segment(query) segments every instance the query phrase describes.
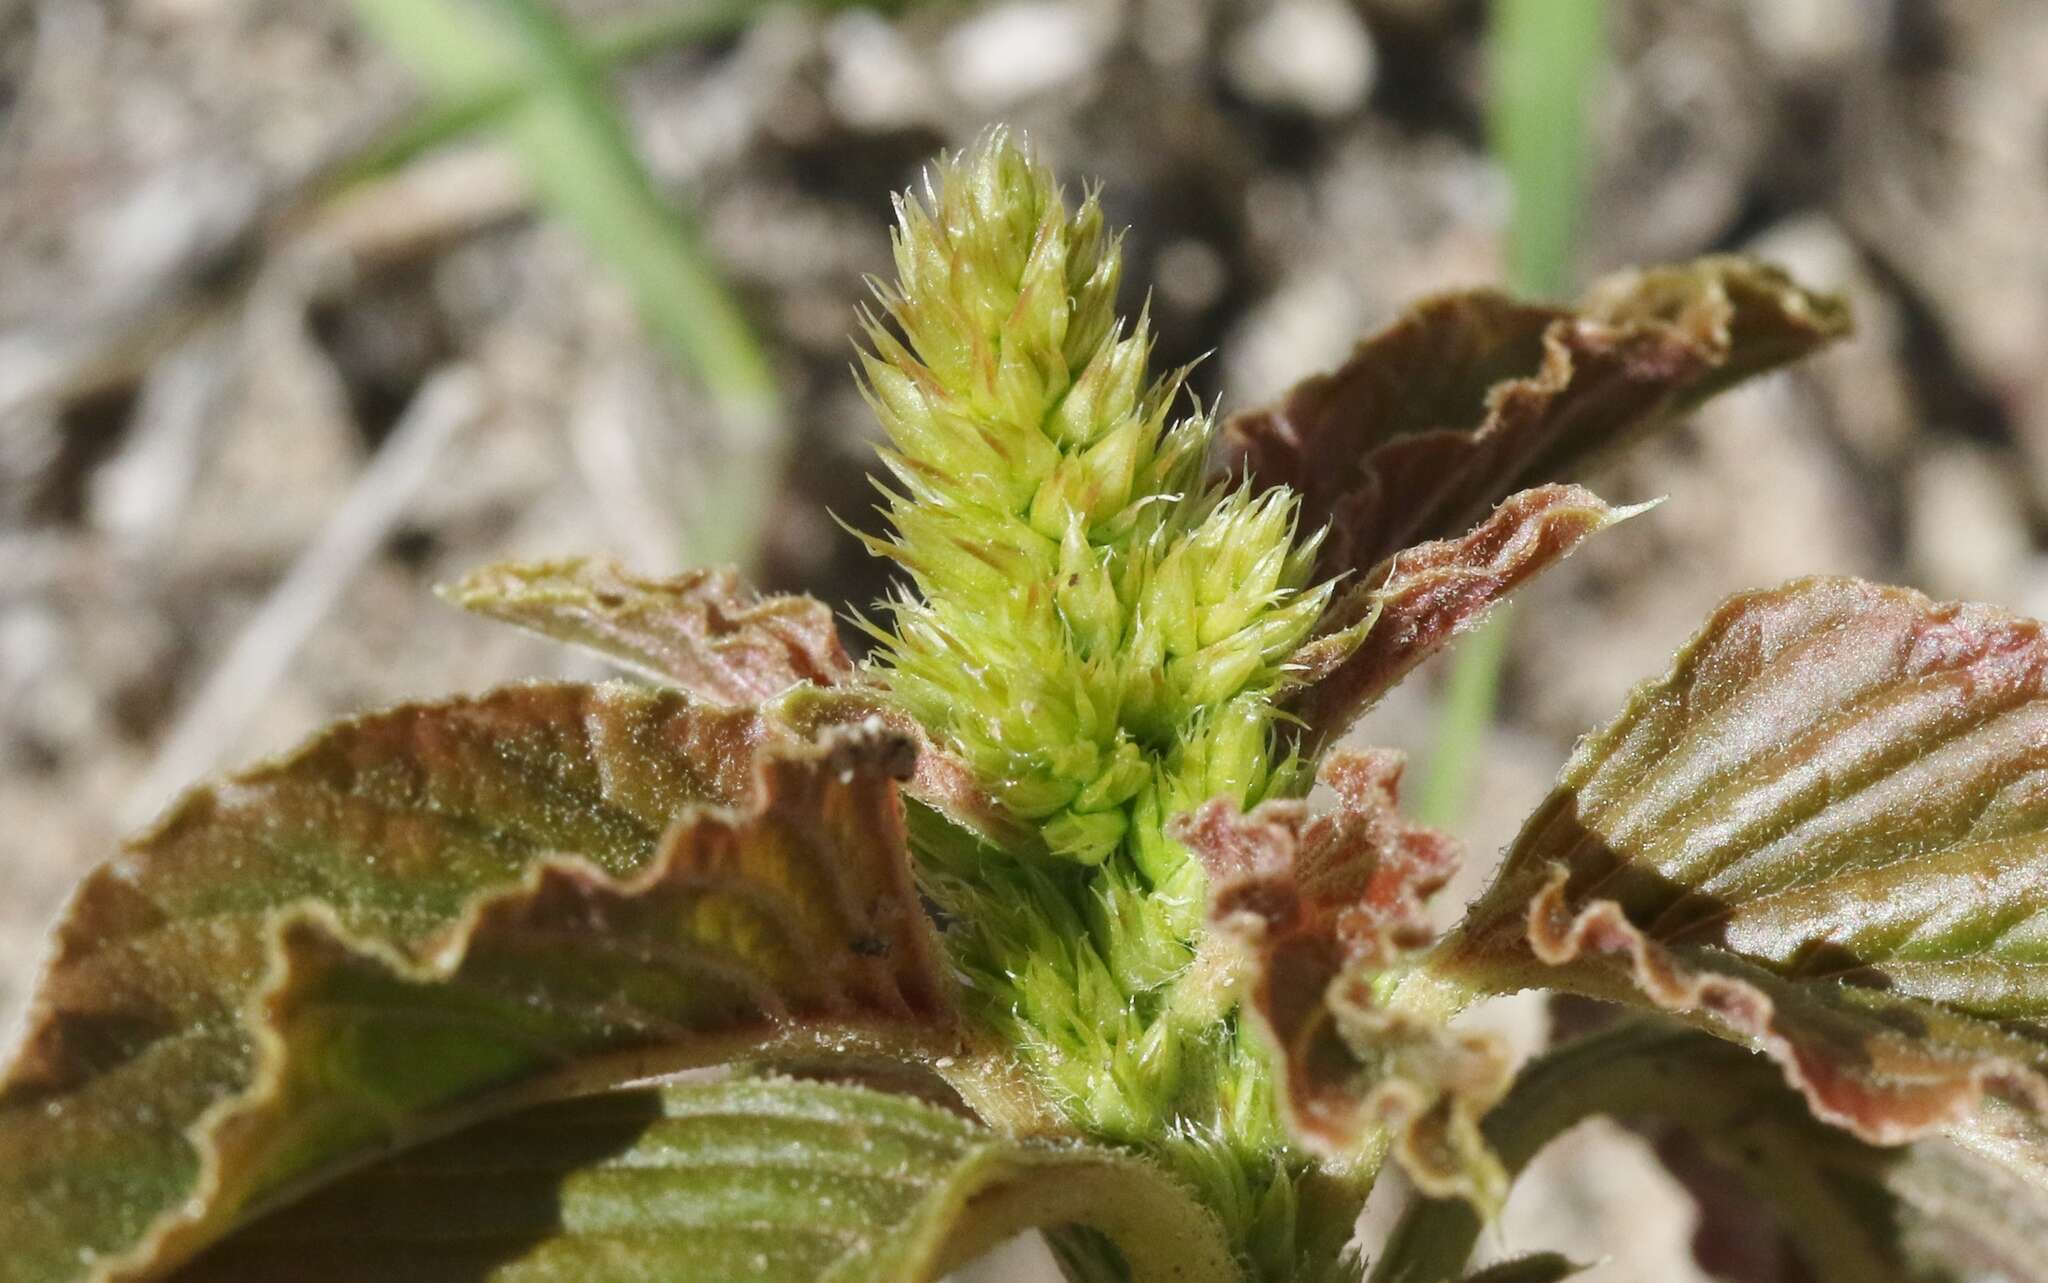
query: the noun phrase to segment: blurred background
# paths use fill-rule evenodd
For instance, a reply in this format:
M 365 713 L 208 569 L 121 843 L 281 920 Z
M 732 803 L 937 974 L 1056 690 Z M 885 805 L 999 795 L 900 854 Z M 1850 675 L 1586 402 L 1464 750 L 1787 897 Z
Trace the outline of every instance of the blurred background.
M 2048 6 L 2023 0 L 1502 0 L 1009 0 L 876 6 L 645 0 L 0 0 L 0 1020 L 13 1021 L 41 931 L 74 877 L 202 772 L 276 751 L 346 711 L 545 673 L 595 674 L 578 659 L 438 605 L 430 585 L 504 556 L 607 552 L 649 572 L 720 559 L 851 609 L 874 601 L 885 578 L 832 519 L 870 527 L 870 421 L 848 371 L 864 275 L 887 273 L 888 200 L 933 154 L 1000 120 L 1024 129 L 1070 183 L 1099 179 L 1113 220 L 1129 226 L 1128 305 L 1149 288 L 1162 365 L 1204 358 L 1192 382 L 1205 400 L 1240 409 L 1327 365 L 1420 292 L 1508 280 L 1566 295 L 1600 271 L 1721 250 L 1755 251 L 1853 299 L 1859 336 L 1816 362 L 1725 399 L 1596 484 L 1614 502 L 1670 495 L 1659 511 L 1599 540 L 1523 597 L 1497 642 L 1501 691 L 1477 748 L 1436 762 L 1438 713 L 1457 655 L 1414 680 L 1364 730 L 1431 763 L 1479 877 L 1582 730 L 1604 719 L 1727 592 L 1817 570 L 1861 574 L 2048 614 Z M 1716 1232 L 1635 1135 L 1609 1126 L 1561 1142 L 1488 1245 L 1610 1259 L 1595 1279 L 1797 1278 L 1766 1242 Z

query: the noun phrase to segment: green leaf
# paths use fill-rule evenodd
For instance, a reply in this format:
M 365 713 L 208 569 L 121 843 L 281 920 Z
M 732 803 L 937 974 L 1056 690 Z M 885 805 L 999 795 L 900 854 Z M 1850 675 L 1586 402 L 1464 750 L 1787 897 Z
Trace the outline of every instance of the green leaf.
M 832 731 L 812 743 L 778 710 L 709 709 L 675 694 L 615 686 L 528 685 L 469 700 L 404 707 L 337 726 L 291 756 L 196 793 L 75 894 L 0 1099 L 0 1238 L 21 1283 L 156 1275 L 267 1205 L 375 1155 L 516 1104 L 751 1052 L 847 1045 L 898 1055 L 937 1055 L 954 1047 L 950 999 L 909 874 L 895 781 L 909 772 L 910 743 L 881 729 Z
M 331 191 L 396 171 L 425 154 L 479 128 L 496 124 L 523 100 L 531 87 L 526 77 L 506 70 L 487 79 L 471 73 L 462 76 L 463 86 L 383 132 L 342 166 L 330 183 Z M 595 20 L 579 32 L 578 49 L 585 61 L 599 68 L 622 68 L 662 51 L 731 34 L 751 24 L 763 11 L 761 0 L 665 0 L 619 17 Z M 435 36 L 436 20 L 429 16 L 419 38 Z M 371 20 L 390 20 L 373 11 Z
M 1505 1177 L 1478 1135 L 1478 1121 L 1507 1087 L 1509 1072 L 1504 1048 L 1490 1036 L 1447 1031 L 1441 1013 L 1388 1004 L 1385 994 L 1404 973 L 1405 955 L 1430 937 L 1423 902 L 1449 878 L 1459 859 L 1452 839 L 1404 820 L 1396 808 L 1401 759 L 1385 752 L 1331 754 L 1320 777 L 1336 796 L 1336 807 L 1320 814 L 1297 800 L 1271 801 L 1241 814 L 1229 800 L 1215 800 L 1174 824 L 1171 831 L 1201 862 L 1210 879 L 1210 946 L 1241 952 L 1244 1009 L 1263 1034 L 1274 1061 L 1280 1108 L 1290 1130 L 1309 1150 L 1340 1163 L 1376 1162 L 1388 1142 L 1420 1189 L 1465 1198 L 1491 1213 L 1505 1196 Z
M 1488 100 L 1491 148 L 1505 173 L 1512 198 L 1506 249 L 1509 278 L 1516 288 L 1547 296 L 1561 291 L 1571 280 L 1577 229 L 1582 217 L 1587 174 L 1593 154 L 1587 117 L 1603 79 L 1606 44 L 1606 0 L 1498 0 L 1489 7 L 1490 27 L 1486 44 L 1492 90 Z
M 784 1080 L 626 1090 L 551 1104 L 484 1124 L 384 1162 L 249 1227 L 177 1275 L 181 1283 L 220 1279 L 490 1281 L 512 1283 L 605 1279 L 673 1279 L 905 1283 L 933 1279 L 1024 1228 L 1080 1224 L 1100 1230 L 1123 1248 L 1134 1280 L 1230 1281 L 1236 1274 L 1214 1220 L 1155 1166 L 1108 1150 L 1008 1141 L 951 1113 L 906 1097 L 852 1087 Z
M 1514 491 L 1576 478 L 1598 460 L 1732 384 L 1802 357 L 1849 331 L 1844 304 L 1803 290 L 1774 268 L 1739 258 L 1715 257 L 1602 282 L 1578 311 L 1521 303 L 1489 290 L 1450 294 L 1421 302 L 1362 344 L 1339 369 L 1306 380 L 1273 405 L 1235 415 L 1224 426 L 1227 470 L 1249 474 L 1259 487 L 1289 486 L 1302 496 L 1301 526 L 1331 525 L 1317 565 L 1321 574 L 1367 573 L 1410 544 L 1456 536 Z
M 1484 618 L 1488 610 L 1529 579 L 1568 556 L 1585 539 L 1644 510 L 1641 506 L 1616 510 L 1579 486 L 1550 485 L 1512 495 L 1469 534 L 1404 549 L 1336 598 L 1318 626 L 1318 634 L 1294 654 L 1283 706 L 1303 723 L 1302 740 L 1313 757 L 1424 660 Z
M 696 225 L 665 201 L 637 155 L 624 121 L 609 100 L 595 61 L 562 22 L 536 0 L 496 0 L 477 6 L 443 0 L 354 0 L 357 13 L 439 96 L 457 101 L 492 92 L 514 75 L 524 79 L 527 92 L 513 101 L 500 122 L 545 202 L 585 237 L 594 252 L 613 261 L 657 328 L 721 398 L 758 409 L 775 401 L 775 381 L 766 357 L 702 247 Z
M 1446 974 L 1489 990 L 1544 985 L 1672 1011 L 1770 1052 L 1822 1118 L 1882 1144 L 1968 1123 L 1986 1092 L 2035 1111 L 2048 1105 L 2048 642 L 2040 624 L 1980 606 L 1936 604 L 1915 593 L 1842 579 L 1815 579 L 1730 600 L 1680 653 L 1670 674 L 1639 689 L 1619 719 L 1581 744 L 1556 791 L 1522 830 L 1497 881 L 1434 961 Z
M 1842 1283 L 2035 1283 L 2048 1277 L 2040 1246 L 2048 1237 L 2048 1184 L 1948 1140 L 1930 1139 L 1895 1148 L 1874 1147 L 1815 1120 L 1767 1059 L 1664 1020 L 1637 1018 L 1587 1036 L 1534 1059 L 1483 1125 L 1486 1137 L 1510 1168 L 1518 1171 L 1555 1138 L 1596 1113 L 1643 1120 L 1689 1132 L 1710 1158 L 1768 1201 L 1790 1241 L 1816 1276 Z M 1372 1275 L 1373 1283 L 1434 1283 L 1455 1276 L 1480 1233 L 1479 1220 L 1464 1203 L 1425 1200 L 1412 1204 L 1391 1234 Z M 2037 1131 L 2023 1143 L 2039 1146 Z

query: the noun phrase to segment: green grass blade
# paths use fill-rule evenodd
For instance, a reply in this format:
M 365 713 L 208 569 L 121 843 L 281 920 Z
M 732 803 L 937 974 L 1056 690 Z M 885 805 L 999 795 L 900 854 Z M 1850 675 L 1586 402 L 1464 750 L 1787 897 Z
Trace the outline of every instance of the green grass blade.
M 1586 122 L 1590 85 L 1599 72 L 1605 48 L 1605 0 L 1495 0 L 1491 41 L 1494 88 L 1491 122 L 1494 149 L 1507 174 L 1514 202 L 1508 233 L 1508 274 L 1515 290 L 1538 295 L 1558 294 L 1569 287 L 1577 225 L 1583 206 L 1588 154 Z
M 459 95 L 443 95 L 381 135 L 350 161 L 333 182 L 336 189 L 393 172 L 430 150 L 495 120 L 522 100 L 530 86 L 527 76 L 503 71 L 483 81 L 479 87 Z M 595 67 L 608 69 L 627 65 L 666 48 L 713 39 L 743 29 L 763 12 L 762 0 L 703 0 L 681 6 L 665 5 L 653 11 L 598 23 L 580 43 L 584 58 Z
M 520 154 L 542 205 L 579 232 L 588 246 L 630 284 L 651 327 L 714 396 L 727 420 L 726 442 L 718 452 L 720 477 L 706 492 L 718 497 L 690 522 L 691 555 L 704 561 L 746 560 L 755 544 L 780 458 L 775 440 L 781 408 L 771 362 L 710 259 L 693 220 L 665 200 L 637 155 L 626 126 L 606 93 L 598 58 L 580 47 L 564 21 L 540 0 L 496 0 L 472 14 L 452 0 L 356 0 L 358 12 L 444 103 L 476 103 L 515 81 L 524 86 L 497 118 L 505 136 Z
M 1466 810 L 1494 714 L 1503 677 L 1511 616 L 1508 606 L 1496 608 L 1459 646 L 1454 654 L 1441 699 L 1434 750 L 1415 802 L 1415 815 L 1424 825 L 1457 830 Z
M 1518 292 L 1553 296 L 1567 288 L 1588 160 L 1586 120 L 1590 84 L 1599 71 L 1605 48 L 1605 0 L 1494 0 L 1490 48 L 1494 86 L 1490 120 L 1494 150 L 1509 179 L 1514 204 L 1506 238 L 1510 283 Z M 1453 659 L 1434 750 L 1418 798 L 1418 815 L 1427 823 L 1447 826 L 1462 818 L 1493 717 L 1507 651 L 1508 615 L 1498 611 L 1468 638 Z

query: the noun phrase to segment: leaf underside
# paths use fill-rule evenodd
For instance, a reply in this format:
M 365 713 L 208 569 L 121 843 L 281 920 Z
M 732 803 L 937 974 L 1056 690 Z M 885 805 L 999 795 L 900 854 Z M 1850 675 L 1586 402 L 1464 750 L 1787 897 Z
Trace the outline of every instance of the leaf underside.
M 896 780 L 909 771 L 909 744 L 885 731 L 838 731 L 813 743 L 791 731 L 792 716 L 825 696 L 798 691 L 769 711 L 709 708 L 676 694 L 620 686 L 528 685 L 469 700 L 405 707 L 342 724 L 287 758 L 194 793 L 121 858 L 90 875 L 72 902 L 0 1098 L 0 1187 L 0 1240 L 21 1283 L 156 1275 L 262 1207 L 349 1166 L 499 1108 L 807 1038 L 861 1036 L 895 1048 L 948 1043 L 950 1003 L 907 866 Z
M 598 653 L 652 680 L 675 685 L 706 701 L 742 707 L 769 699 L 802 682 L 821 687 L 846 683 L 854 674 L 829 607 L 809 597 L 762 596 L 744 585 L 732 568 L 698 570 L 668 578 L 642 577 L 603 559 L 571 558 L 531 563 L 502 563 L 483 568 L 443 591 L 445 597 L 462 607 Z
M 1220 1280 L 1231 1278 L 1229 1258 L 1213 1219 L 1151 1165 L 1106 1150 L 1008 1141 L 951 1113 L 908 1097 L 847 1086 L 771 1080 L 629 1089 L 543 1105 L 408 1151 L 334 1184 L 254 1224 L 176 1274 L 178 1283 L 255 1279 L 328 1283 L 374 1278 L 399 1283 L 545 1283 L 608 1279 L 754 1280 L 758 1283 L 914 1283 L 935 1278 L 1023 1228 L 1087 1223 L 1121 1244 L 1136 1280 Z
M 1383 752 L 1331 754 L 1320 775 L 1337 797 L 1335 809 L 1317 814 L 1301 801 L 1273 801 L 1241 814 L 1226 800 L 1214 800 L 1174 825 L 1173 833 L 1201 860 L 1210 878 L 1209 920 L 1218 940 L 1244 952 L 1244 1005 L 1270 1047 L 1283 1117 L 1308 1149 L 1340 1162 L 1357 1158 L 1383 1125 L 1393 1133 L 1394 1151 L 1419 1187 L 1438 1196 L 1461 1196 L 1492 1210 L 1505 1195 L 1504 1177 L 1478 1137 L 1478 1120 L 1506 1089 L 1509 1073 L 1504 1047 L 1488 1036 L 1447 1031 L 1433 1018 L 1387 1008 L 1375 995 L 1375 981 L 1396 972 L 1407 954 L 1430 938 L 1423 904 L 1454 872 L 1459 855 L 1451 838 L 1407 821 L 1396 811 L 1400 758 Z
M 1289 486 L 1302 496 L 1302 528 L 1331 527 L 1318 561 L 1322 575 L 1367 574 L 1405 547 L 1459 535 L 1514 491 L 1577 478 L 1602 458 L 1739 381 L 1799 359 L 1849 331 L 1848 315 L 1841 301 L 1802 290 L 1774 268 L 1737 257 L 1709 257 L 1684 265 L 1619 276 L 1597 285 L 1577 311 L 1523 303 L 1489 290 L 1449 294 L 1421 302 L 1361 344 L 1340 368 L 1304 381 L 1273 405 L 1235 415 L 1224 424 L 1223 471 L 1248 475 L 1258 487 Z
M 1302 722 L 1302 740 L 1312 753 L 1338 738 L 1361 715 L 1426 659 L 1482 619 L 1487 611 L 1519 586 L 1569 555 L 1587 538 L 1635 514 L 1640 508 L 1614 509 L 1580 486 L 1549 485 L 1513 494 L 1468 534 L 1404 549 L 1335 599 L 1313 638 L 1296 653 L 1284 707 Z
M 1816 579 L 1731 599 L 1680 653 L 1671 674 L 1638 690 L 1621 718 L 1580 745 L 1557 790 L 1521 832 L 1497 881 L 1437 961 L 1494 989 L 1540 984 L 1671 1010 L 1768 1050 L 1822 1118 L 1880 1144 L 1967 1124 L 1987 1092 L 2034 1112 L 2048 1105 L 2048 645 L 2040 624 L 1979 606 L 1938 605 L 1915 593 L 1842 579 Z

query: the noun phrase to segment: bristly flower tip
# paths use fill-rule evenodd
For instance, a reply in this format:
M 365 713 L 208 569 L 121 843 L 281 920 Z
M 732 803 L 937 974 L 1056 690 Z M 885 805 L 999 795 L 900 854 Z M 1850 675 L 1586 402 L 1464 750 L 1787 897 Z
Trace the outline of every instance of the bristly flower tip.
M 1248 802 L 1269 790 L 1266 692 L 1322 612 L 1327 590 L 1307 586 L 1314 547 L 1296 541 L 1296 501 L 1283 489 L 1261 495 L 1204 488 L 1200 471 L 1214 421 L 1195 407 L 1177 417 L 1184 371 L 1150 377 L 1152 334 L 1144 312 L 1127 325 L 1114 314 L 1121 250 L 1092 191 L 1072 209 L 1049 172 L 1020 140 L 999 129 L 933 167 L 922 196 L 899 199 L 893 242 L 898 282 L 875 290 L 888 323 L 868 319 L 864 389 L 886 432 L 887 512 L 894 534 L 868 543 L 903 566 L 916 590 L 891 600 L 880 664 L 898 700 L 963 757 L 1009 806 L 1040 825 L 1053 851 L 1082 864 L 1100 864 L 1127 841 L 1133 808 L 1147 791 L 1190 805 L 1210 795 L 1179 796 L 1179 767 L 1199 762 L 1197 788 L 1223 778 Z

